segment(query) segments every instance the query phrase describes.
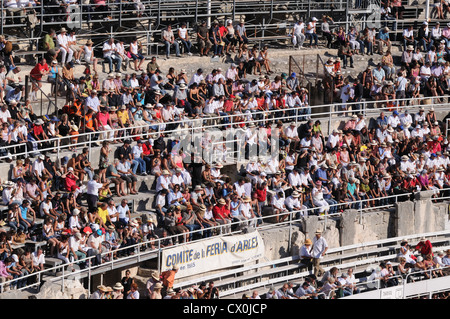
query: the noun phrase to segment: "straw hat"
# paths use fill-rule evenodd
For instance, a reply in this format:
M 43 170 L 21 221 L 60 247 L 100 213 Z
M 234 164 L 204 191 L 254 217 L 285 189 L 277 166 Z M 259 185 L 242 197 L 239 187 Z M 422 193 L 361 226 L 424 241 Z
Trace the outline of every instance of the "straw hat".
M 297 198 L 301 195 L 296 191 L 294 191 L 291 196 L 294 198 Z
M 119 282 L 117 282 L 113 287 L 114 290 L 120 290 L 124 289 L 123 285 Z
M 304 244 L 307 245 L 312 245 L 312 241 L 310 239 L 306 239 Z
M 6 181 L 8 182 L 3 183 L 3 187 L 11 187 L 15 186 L 15 183 L 11 181 Z
M 106 292 L 107 291 L 107 287 L 103 285 L 99 285 L 98 287 L 97 285 L 97 289 L 101 291 Z
M 225 199 L 221 198 L 218 200 L 219 205 L 220 204 L 226 204 L 226 203 Z
M 158 280 L 160 279 L 160 275 L 159 272 L 155 271 L 153 272 L 152 272 L 151 276 L 154 280 Z

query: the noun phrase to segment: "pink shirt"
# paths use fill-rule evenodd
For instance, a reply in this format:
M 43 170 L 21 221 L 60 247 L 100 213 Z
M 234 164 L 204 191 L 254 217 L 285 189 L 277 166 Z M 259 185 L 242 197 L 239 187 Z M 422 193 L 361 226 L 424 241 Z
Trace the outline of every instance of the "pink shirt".
M 97 116 L 97 120 L 103 125 L 101 126 L 105 126 L 108 125 L 109 115 L 109 113 L 108 112 L 104 113 L 103 112 L 99 112 Z

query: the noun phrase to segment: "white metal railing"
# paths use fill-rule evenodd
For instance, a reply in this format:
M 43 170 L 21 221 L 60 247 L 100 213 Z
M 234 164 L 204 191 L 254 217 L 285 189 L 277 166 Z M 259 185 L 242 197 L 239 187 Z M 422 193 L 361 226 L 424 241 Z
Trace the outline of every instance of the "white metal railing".
M 366 101 L 346 103 L 339 103 L 311 106 L 303 106 L 291 108 L 256 111 L 251 112 L 253 119 L 238 121 L 239 118 L 247 116 L 244 114 L 230 114 L 226 116 L 229 118 L 230 123 L 221 123 L 222 116 L 206 117 L 195 119 L 188 118 L 171 122 L 146 124 L 108 130 L 108 132 L 116 135 L 120 132 L 124 134 L 128 131 L 137 130 L 141 130 L 144 132 L 126 136 L 129 138 L 138 137 L 142 137 L 151 126 L 157 126 L 159 130 L 147 134 L 156 135 L 163 133 L 166 135 L 173 134 L 179 136 L 186 134 L 193 136 L 209 129 L 224 129 L 232 125 L 255 123 L 256 125 L 270 121 L 294 121 L 297 123 L 304 121 L 308 117 L 314 118 L 314 120 L 328 120 L 328 127 L 330 132 L 333 119 L 345 117 L 352 113 L 361 113 L 367 116 L 378 114 L 381 112 L 389 112 L 395 109 L 401 111 L 402 109 L 415 110 L 422 106 L 426 110 L 432 107 L 436 109 L 449 107 L 447 103 L 425 104 L 392 108 L 388 107 L 370 108 L 371 105 L 384 103 L 389 100 L 382 100 L 378 101 Z M 9 152 L 22 144 L 1 147 L 7 152 L 12 154 L 1 155 L 0 160 L 9 158 L 11 156 L 23 156 L 27 157 L 40 151 L 47 152 L 51 151 L 58 153 L 58 159 L 61 151 L 70 147 L 86 145 L 90 148 L 95 144 L 105 141 L 116 141 L 124 138 L 117 135 L 111 139 L 102 130 L 94 132 L 80 133 L 76 138 L 83 141 L 72 145 L 70 141 L 74 136 L 57 137 L 34 142 L 38 144 L 49 143 L 57 144 L 50 147 L 36 150 L 29 150 L 26 148 L 24 152 L 14 153 Z M 447 96 L 439 97 L 424 97 L 416 99 L 419 101 L 431 101 L 438 98 L 447 98 Z M 171 130 L 163 130 L 162 126 L 168 124 L 181 127 Z M 411 99 L 397 99 L 396 102 L 403 101 L 408 101 Z M 361 108 L 357 110 L 350 109 L 354 106 L 358 106 Z M 347 110 L 339 109 L 343 106 L 347 106 Z M 204 124 L 212 121 L 217 124 Z M 94 139 L 96 135 L 100 135 L 98 139 Z M 63 141 L 69 141 L 67 144 L 61 143 Z M 281 116 L 277 113 L 285 113 Z M 188 128 L 183 127 L 186 123 Z
M 112 258 L 100 265 L 94 266 L 92 260 L 97 256 L 92 256 L 82 260 L 72 261 L 70 265 L 81 262 L 88 262 L 88 268 L 72 271 L 67 270 L 67 264 L 60 265 L 13 280 L 14 281 L 28 278 L 33 276 L 37 276 L 38 282 L 30 285 L 26 285 L 23 289 L 35 286 L 39 286 L 43 276 L 50 271 L 56 272 L 57 271 L 62 272 L 61 279 L 64 283 L 64 278 L 80 274 L 90 275 L 96 268 L 108 266 L 114 269 L 119 263 L 122 267 L 125 260 L 132 260 L 143 261 L 147 259 L 156 257 L 158 261 L 161 260 L 162 251 L 167 248 L 161 247 L 161 241 L 166 238 L 151 240 L 155 246 L 154 250 L 148 248 L 150 241 L 147 240 L 136 244 L 101 253 L 100 254 L 102 258 L 112 256 L 113 253 L 119 253 L 129 250 L 133 250 L 133 255 L 119 258 L 116 260 Z M 287 220 L 279 223 L 273 224 L 268 220 L 276 215 L 263 216 L 259 216 L 254 219 L 250 219 L 247 221 L 236 221 L 229 224 L 216 226 L 207 228 L 212 232 L 220 234 L 215 236 L 225 236 L 242 233 L 242 228 L 240 227 L 248 222 L 253 222 L 257 223 L 258 219 L 269 223 L 258 225 L 258 230 L 270 229 L 280 226 L 289 226 L 291 233 L 293 224 L 301 222 L 303 217 L 296 219 L 292 217 L 297 213 L 303 211 L 293 210 L 295 211 L 279 214 L 279 217 L 288 216 Z M 337 218 L 346 211 L 340 213 L 323 215 L 325 225 L 328 218 Z M 206 229 L 199 229 L 188 232 L 193 236 L 195 242 L 203 239 L 195 239 L 195 234 L 200 234 Z M 5 291 L 4 287 L 11 285 L 11 280 L 0 284 L 0 291 Z M 173 239 L 185 236 L 181 234 L 165 237 Z M 228 233 L 224 232 L 227 227 L 238 228 Z M 390 196 L 388 198 L 395 198 L 396 201 L 399 196 L 404 196 L 407 194 Z M 313 212 L 318 208 L 312 208 L 305 210 L 308 212 Z M 330 250 L 330 252 L 341 250 L 345 248 L 338 248 Z M 361 201 L 348 202 L 348 204 L 357 204 Z M 357 246 L 349 246 L 344 249 L 352 249 Z M 158 270 L 161 271 L 161 266 L 158 262 Z M 364 208 L 360 210 L 361 215 L 364 210 Z M 438 199 L 450 199 L 449 197 Z M 337 204 L 333 206 L 339 206 L 343 204 Z M 392 238 L 385 241 L 392 241 Z M 392 206 L 396 203 L 389 204 Z
M 174 287 L 181 288 L 186 288 L 201 282 L 215 281 L 217 287 L 221 287 L 221 296 L 226 297 L 234 296 L 256 289 L 266 288 L 268 286 L 274 288 L 275 285 L 283 283 L 296 281 L 311 274 L 310 270 L 306 270 L 283 276 L 278 275 L 282 273 L 289 273 L 289 271 L 282 268 L 287 264 L 298 262 L 298 255 L 275 260 L 244 266 L 237 269 L 227 270 L 213 274 L 208 274 L 199 278 L 184 280 L 174 285 Z M 327 251 L 327 255 L 321 263 L 325 271 L 329 270 L 337 265 L 341 270 L 351 268 L 353 269 L 370 266 L 383 262 L 391 261 L 399 257 L 396 250 L 384 255 L 384 245 L 387 244 L 389 248 L 394 242 L 399 243 L 404 240 L 413 241 L 425 237 L 431 240 L 435 237 L 444 236 L 448 238 L 450 232 L 447 230 L 433 233 L 426 233 L 385 239 L 377 241 L 354 244 L 348 246 L 332 248 Z M 367 284 L 377 288 L 378 284 L 376 280 L 368 282 L 367 277 L 362 277 L 361 282 L 357 285 L 365 289 Z M 378 255 L 375 257 L 366 256 L 367 249 L 374 246 L 379 246 L 379 252 L 372 251 L 371 255 Z M 435 246 L 434 251 L 440 250 L 448 248 L 448 246 Z M 265 269 L 268 267 L 272 268 L 269 272 L 259 271 L 261 269 Z M 242 285 L 239 281 L 243 281 L 255 283 Z M 226 290 L 225 286 L 234 286 Z M 240 278 L 239 274 L 247 274 Z M 356 260 L 347 262 L 343 260 Z M 350 255 L 345 254 L 350 251 Z M 234 278 L 232 282 L 230 276 Z M 360 252 L 355 254 L 355 251 Z

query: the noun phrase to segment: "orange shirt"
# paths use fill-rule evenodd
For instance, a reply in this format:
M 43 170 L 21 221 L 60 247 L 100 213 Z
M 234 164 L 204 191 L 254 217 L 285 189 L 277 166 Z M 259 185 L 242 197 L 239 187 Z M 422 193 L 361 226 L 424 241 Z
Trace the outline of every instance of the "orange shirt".
M 164 286 L 168 288 L 172 288 L 174 283 L 176 272 L 177 271 L 171 270 L 167 271 L 162 273 L 162 281 Z

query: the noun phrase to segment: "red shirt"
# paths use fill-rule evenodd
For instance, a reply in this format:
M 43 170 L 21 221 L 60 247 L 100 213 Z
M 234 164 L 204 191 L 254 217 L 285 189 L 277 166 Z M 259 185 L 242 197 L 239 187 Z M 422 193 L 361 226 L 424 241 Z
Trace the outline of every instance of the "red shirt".
M 37 137 L 41 135 L 43 133 L 43 129 L 42 125 L 35 125 L 33 128 L 34 135 Z
M 39 63 L 31 70 L 30 75 L 32 77 L 35 79 L 40 81 L 42 78 L 41 70 L 42 71 L 49 71 L 49 68 L 47 64 L 42 65 Z
M 65 182 L 66 189 L 67 191 L 71 191 L 75 190 L 72 188 L 75 186 L 76 188 L 76 181 L 75 176 L 71 173 L 70 173 L 66 175 Z
M 259 203 L 260 202 L 264 202 L 266 199 L 267 192 L 265 188 L 263 189 L 256 189 L 255 192 L 256 197 Z
M 148 156 L 150 155 L 152 150 L 152 146 L 150 144 L 144 143 L 142 144 L 143 154 L 144 156 Z
M 426 255 L 431 254 L 433 257 L 432 246 L 431 241 L 427 240 L 424 242 L 419 242 L 415 248 L 417 250 L 423 255 Z
M 227 206 L 223 205 L 220 207 L 219 205 L 215 205 L 213 208 L 213 214 L 215 219 L 224 219 L 230 216 L 230 211 L 225 207 Z

